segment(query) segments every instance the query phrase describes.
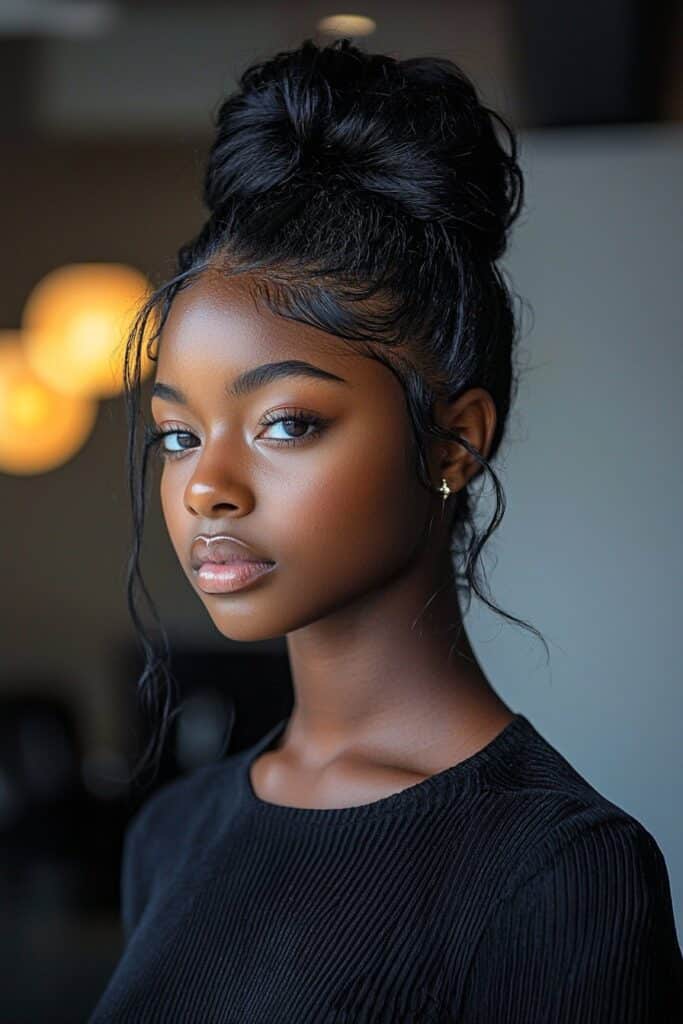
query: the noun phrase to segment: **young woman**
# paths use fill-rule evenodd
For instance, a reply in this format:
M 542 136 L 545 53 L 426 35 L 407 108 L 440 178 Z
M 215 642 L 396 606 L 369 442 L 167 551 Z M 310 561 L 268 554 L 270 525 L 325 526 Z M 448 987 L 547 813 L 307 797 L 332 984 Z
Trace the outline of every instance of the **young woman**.
M 477 575 L 479 550 L 501 518 L 502 493 L 491 463 L 501 446 L 515 385 L 513 354 L 516 326 L 509 292 L 497 265 L 524 194 L 514 135 L 504 121 L 481 104 L 472 83 L 453 63 L 437 58 L 402 60 L 362 51 L 345 39 L 321 49 L 310 41 L 248 69 L 220 110 L 203 192 L 210 215 L 195 240 L 180 249 L 176 275 L 149 298 L 129 339 L 126 381 L 131 423 L 130 455 L 137 540 L 128 586 L 137 578 L 146 460 L 151 449 L 162 455 L 161 500 L 165 522 L 182 569 L 221 635 L 244 642 L 286 636 L 295 695 L 294 711 L 252 746 L 163 785 L 142 805 L 127 828 L 121 881 L 125 950 L 90 1022 L 301 1024 L 456 1022 L 460 1024 L 652 1024 L 683 1019 L 683 962 L 676 936 L 667 869 L 659 846 L 643 825 L 594 789 L 536 729 L 498 695 L 467 641 L 459 595 L 484 597 Z M 141 469 L 136 460 L 141 348 L 151 314 L 158 314 L 156 372 Z M 147 644 L 148 664 L 139 687 L 152 708 L 162 707 L 156 750 L 171 717 L 165 659 Z M 488 473 L 496 486 L 497 512 L 483 537 L 474 527 L 475 492 Z

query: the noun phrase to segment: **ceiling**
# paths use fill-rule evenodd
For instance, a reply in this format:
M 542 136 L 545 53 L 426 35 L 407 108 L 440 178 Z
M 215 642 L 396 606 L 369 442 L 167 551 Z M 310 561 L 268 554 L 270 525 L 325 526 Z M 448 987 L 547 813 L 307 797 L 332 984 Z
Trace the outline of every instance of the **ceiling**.
M 317 30 L 320 19 L 339 10 L 330 3 L 263 0 L 179 2 L 164 0 L 0 0 L 0 104 L 4 134 L 13 136 L 146 137 L 155 135 L 180 139 L 211 134 L 213 114 L 223 95 L 235 87 L 237 77 L 251 62 L 299 45 L 304 38 L 329 39 Z M 473 79 L 484 101 L 522 128 L 570 127 L 575 125 L 683 120 L 682 52 L 683 2 L 666 0 L 648 6 L 641 0 L 612 0 L 549 4 L 543 0 L 424 0 L 418 4 L 395 0 L 375 0 L 350 9 L 374 19 L 376 32 L 357 41 L 360 46 L 401 57 L 434 54 L 453 58 Z

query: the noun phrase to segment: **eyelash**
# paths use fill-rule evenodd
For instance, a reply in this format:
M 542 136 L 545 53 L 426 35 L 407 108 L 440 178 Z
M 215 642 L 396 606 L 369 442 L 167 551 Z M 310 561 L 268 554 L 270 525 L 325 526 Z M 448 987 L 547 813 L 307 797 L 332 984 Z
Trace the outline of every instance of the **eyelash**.
M 275 423 L 286 422 L 304 423 L 315 427 L 312 432 L 300 438 L 270 439 L 279 447 L 287 447 L 306 443 L 316 437 L 321 433 L 326 421 L 314 414 L 290 409 L 282 409 L 273 414 L 266 414 L 261 421 L 261 425 L 269 426 Z M 145 427 L 145 447 L 153 449 L 155 454 L 164 461 L 177 459 L 193 448 L 188 448 L 178 451 L 170 451 L 163 448 L 162 441 L 164 437 L 177 434 L 189 436 L 195 436 L 192 432 L 180 428 L 174 429 L 161 430 L 153 424 Z

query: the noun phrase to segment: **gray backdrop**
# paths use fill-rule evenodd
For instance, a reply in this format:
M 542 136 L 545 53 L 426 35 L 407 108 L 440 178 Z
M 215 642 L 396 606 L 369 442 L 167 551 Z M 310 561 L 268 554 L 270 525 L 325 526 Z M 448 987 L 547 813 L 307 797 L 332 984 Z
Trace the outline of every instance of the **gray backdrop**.
M 542 732 L 595 787 L 642 822 L 656 838 L 668 864 L 679 937 L 683 934 L 683 693 L 680 651 L 683 577 L 681 440 L 683 435 L 682 403 L 683 130 L 678 127 L 632 126 L 527 134 L 520 139 L 529 197 L 505 265 L 525 304 L 521 357 L 526 364 L 501 469 L 509 506 L 486 559 L 494 602 L 540 629 L 551 649 L 549 668 L 540 641 L 477 603 L 466 621 L 475 649 L 496 688 Z M 491 485 L 487 484 L 481 507 L 492 513 Z

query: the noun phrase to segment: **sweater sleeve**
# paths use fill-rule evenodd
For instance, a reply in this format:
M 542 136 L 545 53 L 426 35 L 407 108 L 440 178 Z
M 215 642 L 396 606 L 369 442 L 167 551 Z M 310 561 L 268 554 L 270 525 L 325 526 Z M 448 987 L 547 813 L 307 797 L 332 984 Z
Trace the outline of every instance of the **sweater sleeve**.
M 615 1024 L 662 1024 L 683 1020 L 683 960 L 676 936 L 668 873 L 662 852 L 653 837 L 639 822 L 604 822 L 580 833 L 497 904 L 476 947 L 466 979 L 462 1024 Z

